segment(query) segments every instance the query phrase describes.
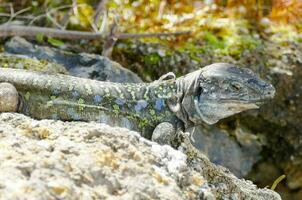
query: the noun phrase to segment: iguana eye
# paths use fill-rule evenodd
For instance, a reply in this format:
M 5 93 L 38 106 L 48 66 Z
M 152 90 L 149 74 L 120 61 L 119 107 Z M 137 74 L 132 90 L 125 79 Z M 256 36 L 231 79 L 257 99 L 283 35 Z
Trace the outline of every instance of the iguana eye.
M 239 91 L 241 89 L 241 85 L 238 83 L 235 82 L 231 83 L 231 89 L 235 91 Z

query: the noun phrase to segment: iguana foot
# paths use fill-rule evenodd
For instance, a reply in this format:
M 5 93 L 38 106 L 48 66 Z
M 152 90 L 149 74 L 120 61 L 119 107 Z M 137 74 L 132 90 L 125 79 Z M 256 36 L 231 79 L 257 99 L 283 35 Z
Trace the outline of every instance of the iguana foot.
M 19 95 L 16 89 L 12 84 L 4 82 L 5 83 L 0 83 L 0 112 L 16 112 L 18 108 Z
M 178 129 L 177 134 L 179 144 L 180 145 L 176 148 L 181 151 L 187 155 L 189 161 L 190 161 L 194 160 L 196 156 L 199 152 L 192 144 L 190 138 L 190 133 L 188 132 L 184 132 Z
M 174 140 L 176 131 L 174 127 L 171 123 L 165 122 L 161 122 L 163 123 L 158 124 L 154 130 L 152 136 L 152 141 L 156 142 L 163 145 L 164 144 L 166 144 L 171 145 L 173 140 Z

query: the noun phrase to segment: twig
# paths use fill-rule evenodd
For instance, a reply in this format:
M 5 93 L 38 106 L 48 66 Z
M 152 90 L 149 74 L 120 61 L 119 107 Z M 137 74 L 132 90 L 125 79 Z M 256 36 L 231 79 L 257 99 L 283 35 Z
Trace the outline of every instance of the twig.
M 164 37 L 175 36 L 184 35 L 188 35 L 192 32 L 188 31 L 181 31 L 179 32 L 163 33 L 136 33 L 138 34 L 126 33 L 118 34 L 117 37 L 118 39 L 122 39 L 137 38 L 155 37 Z
M 69 8 L 73 8 L 73 6 L 71 5 L 64 5 L 62 6 L 50 9 L 48 12 L 50 14 L 51 14 L 60 10 L 66 9 Z M 29 23 L 29 25 L 31 25 L 36 21 L 40 19 L 40 18 L 47 17 L 45 12 L 44 14 L 43 12 L 43 14 L 37 16 L 32 19 Z M 76 6 L 80 7 L 84 6 L 84 4 L 79 4 Z
M 163 15 L 165 6 L 166 6 L 167 2 L 168 1 L 165 0 L 161 1 L 159 6 L 157 18 L 158 20 L 162 20 L 161 19 Z
M 60 30 L 52 28 L 39 27 L 35 26 L 29 26 L 13 25 L 8 24 L 4 25 L 0 25 L 0 37 L 15 36 L 31 37 L 35 37 L 37 34 L 41 34 L 48 37 L 52 37 L 60 39 L 68 39 L 72 40 L 85 39 L 89 40 L 98 39 L 105 39 L 106 37 L 105 33 L 91 32 L 76 31 L 64 30 Z M 190 30 L 185 32 L 162 33 L 140 33 L 136 34 L 128 33 L 119 33 L 114 36 L 118 39 L 142 38 L 149 37 L 166 37 L 173 36 L 186 35 L 190 34 Z
M 72 6 L 74 15 L 78 18 L 79 16 L 78 5 L 77 0 L 72 0 Z
M 94 14 L 94 24 L 97 25 L 98 23 L 98 21 L 103 14 L 103 17 L 106 11 L 106 5 L 108 1 L 109 0 L 100 0 L 100 1 Z
M 100 33 L 101 32 L 105 32 L 106 31 L 106 27 L 108 22 L 108 16 L 107 12 L 104 12 L 102 22 L 99 28 Z
M 118 35 L 116 33 L 118 29 L 118 25 L 117 20 L 114 20 L 114 22 L 110 28 L 110 31 L 108 36 L 107 36 L 105 41 L 103 45 L 102 55 L 106 57 L 111 58 L 112 53 L 113 49 L 113 48 L 115 44 L 118 39 L 116 36 Z
M 11 16 L 14 15 L 14 10 L 12 2 L 11 4 L 10 2 L 9 6 L 11 14 Z
M 73 9 L 68 9 L 70 10 L 66 12 L 63 17 L 61 21 L 62 26 L 63 28 L 61 29 L 65 30 L 69 22 L 70 17 L 73 13 Z
M 21 14 L 25 12 L 26 12 L 32 8 L 28 7 L 24 9 L 20 10 L 16 12 L 14 12 L 14 10 L 12 6 L 10 7 L 11 9 L 10 8 L 11 12 L 11 16 L 10 19 L 4 24 L 9 24 L 14 18 L 20 14 Z
M 77 40 L 78 39 L 89 39 L 87 40 L 94 39 L 103 39 L 104 35 L 102 34 L 89 32 L 73 31 L 62 30 L 51 28 L 40 27 L 34 26 L 29 26 L 9 25 L 1 25 L 0 28 L 0 37 L 13 36 L 34 37 L 39 34 L 41 34 L 48 37 L 51 37 L 63 39 Z
M 16 16 L 13 18 L 20 19 L 34 19 L 34 17 L 32 16 Z M 0 13 L 0 17 L 11 17 L 11 14 L 5 13 Z
M 48 11 L 46 11 L 46 15 L 47 19 L 49 19 L 57 28 L 62 29 L 63 29 L 63 25 L 62 27 L 51 15 Z

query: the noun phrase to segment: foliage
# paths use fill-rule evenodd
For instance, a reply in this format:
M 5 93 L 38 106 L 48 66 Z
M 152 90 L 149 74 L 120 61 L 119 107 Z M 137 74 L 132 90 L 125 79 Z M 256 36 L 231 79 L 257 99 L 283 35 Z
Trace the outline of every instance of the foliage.
M 22 20 L 24 24 L 76 30 L 91 31 L 100 30 L 100 24 L 104 25 L 103 29 L 107 34 L 114 21 L 118 23 L 118 32 L 129 33 L 158 33 L 167 32 L 190 31 L 192 34 L 165 38 L 156 37 L 140 39 L 143 43 L 157 43 L 167 48 L 163 50 L 157 47 L 150 51 L 148 46 L 145 50 L 138 50 L 134 53 L 129 51 L 136 49 L 119 48 L 116 44 L 113 53 L 114 58 L 123 54 L 128 56 L 121 61 L 128 66 L 134 63 L 144 66 L 151 66 L 147 69 L 142 67 L 140 74 L 154 75 L 153 70 L 159 66 L 165 64 L 170 65 L 169 60 L 173 57 L 175 63 L 188 58 L 197 63 L 205 62 L 203 55 L 229 56 L 237 60 L 241 58 L 243 53 L 250 52 L 263 47 L 263 40 L 268 40 L 285 46 L 291 41 L 301 40 L 300 34 L 302 30 L 301 15 L 301 0 L 245 0 L 241 1 L 231 0 L 192 0 L 106 0 L 107 16 L 103 15 L 96 23 L 94 17 L 99 0 L 36 0 L 32 1 L 26 0 L 3 0 L 7 3 L 0 3 L 0 12 L 7 13 L 13 8 L 15 13 L 21 12 L 15 17 L 0 18 L 2 22 L 8 21 L 12 22 Z M 91 41 L 88 46 L 86 41 L 78 44 L 87 51 L 98 53 L 102 52 L 100 41 Z M 47 42 L 54 46 L 68 46 L 68 43 L 52 38 L 47 39 L 42 35 L 36 35 L 38 42 Z M 133 45 L 134 40 L 122 41 L 125 46 Z M 177 55 L 183 52 L 186 58 Z M 18 17 L 30 16 L 28 19 Z
M 296 30 L 301 31 L 302 7 L 302 2 L 299 0 L 246 0 L 242 1 L 230 0 L 212 0 L 214 1 L 190 0 L 109 0 L 107 3 L 108 14 L 106 31 L 109 32 L 109 26 L 114 20 L 118 21 L 119 32 L 141 33 L 142 32 L 159 32 L 192 31 L 191 35 L 168 39 L 163 41 L 159 38 L 153 38 L 143 39 L 147 42 L 164 42 L 172 47 L 178 48 L 183 46 L 187 42 L 205 41 L 216 49 L 223 49 L 228 46 L 228 40 L 235 40 L 230 37 L 233 36 L 237 40 L 239 35 L 249 34 L 250 29 L 262 29 L 264 24 L 267 29 L 275 30 L 280 24 L 287 25 L 292 24 Z M 23 10 L 21 16 L 26 16 L 31 12 L 32 19 L 23 19 L 25 24 L 31 24 L 39 26 L 52 26 L 58 28 L 64 28 L 84 30 L 96 30 L 101 23 L 94 24 L 93 19 L 98 2 L 98 0 L 48 0 L 44 1 L 40 0 L 31 1 L 27 0 L 4 0 L 4 3 L 0 3 L 0 12 L 10 14 L 12 7 L 15 13 Z M 246 41 L 241 39 L 239 37 L 239 41 Z M 243 44 L 236 42 L 239 46 Z M 248 29 L 243 31 L 240 29 Z
M 63 46 L 64 44 L 65 43 L 61 41 L 53 38 L 48 38 L 48 41 L 51 45 L 59 47 L 59 46 Z
M 263 17 L 267 17 L 274 21 L 274 22 L 286 24 L 292 23 L 297 25 L 301 23 L 302 11 L 302 0 L 242 0 L 244 1 L 230 0 L 225 1 L 219 0 L 215 0 L 216 4 L 226 8 L 229 16 L 238 17 L 244 17 L 256 22 L 261 20 Z
M 282 180 L 286 178 L 286 176 L 284 175 L 279 176 L 277 179 L 276 179 L 271 187 L 272 190 L 275 190 L 277 186 Z

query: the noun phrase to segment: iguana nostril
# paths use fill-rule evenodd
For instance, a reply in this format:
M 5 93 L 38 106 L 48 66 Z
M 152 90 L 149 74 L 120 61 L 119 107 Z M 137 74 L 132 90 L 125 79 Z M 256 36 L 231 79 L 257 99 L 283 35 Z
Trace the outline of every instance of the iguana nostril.
M 273 98 L 275 95 L 276 90 L 275 89 L 271 84 L 267 84 L 265 87 L 264 92 L 264 97 L 267 98 Z

